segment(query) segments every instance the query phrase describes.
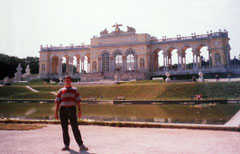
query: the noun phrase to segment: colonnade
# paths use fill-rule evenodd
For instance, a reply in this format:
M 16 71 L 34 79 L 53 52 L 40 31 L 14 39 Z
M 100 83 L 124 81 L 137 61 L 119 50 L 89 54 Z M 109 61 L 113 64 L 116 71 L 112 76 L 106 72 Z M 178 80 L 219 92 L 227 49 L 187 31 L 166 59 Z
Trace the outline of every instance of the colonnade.
M 49 70 L 50 68 L 49 73 L 52 74 L 58 74 L 60 75 L 64 73 L 67 74 L 72 74 L 70 75 L 74 74 L 74 70 L 74 66 L 76 66 L 76 71 L 75 73 L 80 73 L 84 71 L 88 71 L 85 69 L 87 69 L 85 65 L 84 66 L 85 59 L 86 61 L 85 57 L 80 58 L 75 56 L 73 57 L 65 57 L 66 58 L 66 63 L 65 61 L 66 67 L 66 69 L 63 73 L 63 59 L 64 57 L 53 56 L 54 57 L 50 58 L 49 63 L 50 65 Z M 74 57 L 76 57 L 76 65 L 74 65 Z
M 115 55 L 111 56 L 109 56 L 109 62 L 108 66 L 103 66 L 106 65 L 104 62 L 102 57 L 99 57 L 98 59 L 98 63 L 99 71 L 102 72 L 116 72 L 118 68 L 118 64 L 120 66 L 120 70 L 117 71 L 123 72 L 130 71 L 134 71 L 138 70 L 138 55 L 134 54 L 133 53 L 133 58 L 131 62 L 127 62 L 127 56 L 125 55 L 120 55 L 122 59 L 122 63 L 116 64 L 116 57 Z
M 161 50 L 157 52 L 156 53 L 156 49 L 154 52 L 153 50 L 153 56 L 152 60 L 154 61 L 153 64 L 153 70 L 155 71 L 159 71 L 159 67 L 161 67 L 158 62 L 159 58 L 158 57 L 158 53 L 162 51 L 163 57 L 163 63 L 162 67 L 165 69 L 171 69 L 172 65 L 172 57 L 173 59 L 172 52 L 174 50 L 170 51 L 165 51 Z M 177 53 L 177 69 L 181 70 L 182 69 L 187 69 L 186 54 L 186 52 L 182 50 L 178 50 Z M 202 67 L 201 61 L 201 57 L 200 52 L 199 50 L 193 50 L 192 53 L 192 69 L 197 69 L 201 67 Z M 211 66 L 211 54 L 209 50 L 208 49 L 208 54 L 209 66 Z

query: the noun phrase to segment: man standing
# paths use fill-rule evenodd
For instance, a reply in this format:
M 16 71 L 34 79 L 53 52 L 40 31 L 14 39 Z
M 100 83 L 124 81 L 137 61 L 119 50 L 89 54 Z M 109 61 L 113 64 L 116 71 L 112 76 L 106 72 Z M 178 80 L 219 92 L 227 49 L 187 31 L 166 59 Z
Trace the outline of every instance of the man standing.
M 63 150 L 69 150 L 70 138 L 69 139 L 68 126 L 68 119 L 70 119 L 70 122 L 75 139 L 79 146 L 81 151 L 82 150 L 87 151 L 88 149 L 83 143 L 81 136 L 81 134 L 78 128 L 77 117 L 76 107 L 77 105 L 78 113 L 78 118 L 81 118 L 81 108 L 80 104 L 81 100 L 77 88 L 71 86 L 72 79 L 71 76 L 66 76 L 64 80 L 65 84 L 65 87 L 61 88 L 58 92 L 57 96 L 55 100 L 56 106 L 55 118 L 58 119 L 59 119 L 58 112 L 60 107 L 60 120 L 62 129 L 63 137 L 63 141 L 65 145 L 62 149 Z

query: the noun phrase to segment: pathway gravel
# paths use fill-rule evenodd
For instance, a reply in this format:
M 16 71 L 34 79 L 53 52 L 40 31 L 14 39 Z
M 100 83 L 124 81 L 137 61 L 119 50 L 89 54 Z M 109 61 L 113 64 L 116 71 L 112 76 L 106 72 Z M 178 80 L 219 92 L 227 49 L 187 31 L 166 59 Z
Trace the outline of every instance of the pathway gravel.
M 240 133 L 232 131 L 223 131 L 201 130 L 177 129 L 142 128 L 123 128 L 115 127 L 93 126 L 79 126 L 84 140 L 84 144 L 88 146 L 90 150 L 87 152 L 80 152 L 84 154 L 90 154 L 94 153 L 99 154 L 159 154 L 176 154 L 174 153 L 183 154 L 235 154 L 240 153 Z M 62 154 L 74 154 L 79 153 L 77 145 L 73 137 L 71 129 L 69 129 L 71 141 L 70 151 L 61 151 L 62 146 L 63 148 L 61 129 L 60 125 L 48 125 L 42 129 L 26 131 L 0 131 L 0 153 L 9 154 Z

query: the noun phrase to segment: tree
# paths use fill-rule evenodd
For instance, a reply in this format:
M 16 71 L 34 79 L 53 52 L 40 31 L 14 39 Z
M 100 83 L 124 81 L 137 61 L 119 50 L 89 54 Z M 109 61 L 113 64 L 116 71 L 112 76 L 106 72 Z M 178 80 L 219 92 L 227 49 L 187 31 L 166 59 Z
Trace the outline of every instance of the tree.
M 22 65 L 23 61 L 23 60 L 18 58 L 14 56 L 9 56 L 4 54 L 0 54 L 0 79 L 2 79 L 6 77 L 7 76 L 9 76 L 9 78 L 14 77 L 15 72 L 16 74 L 16 69 L 19 63 L 21 63 Z
M 237 59 L 235 56 L 231 61 L 231 65 L 240 65 L 240 59 Z
M 38 74 L 39 72 L 39 58 L 37 57 L 28 57 L 23 59 L 24 63 L 24 66 L 22 67 L 26 68 L 27 65 L 29 65 L 31 72 L 31 74 Z
M 21 59 L 17 57 L 13 56 L 9 56 L 4 54 L 0 54 L 0 80 L 4 79 L 7 75 L 10 78 L 14 77 L 15 73 L 16 73 L 16 69 L 19 63 L 20 63 L 23 69 L 22 68 L 22 73 L 25 73 L 25 69 L 28 64 L 29 64 L 31 71 L 32 74 L 38 74 L 39 70 L 39 58 L 37 57 L 29 57 Z

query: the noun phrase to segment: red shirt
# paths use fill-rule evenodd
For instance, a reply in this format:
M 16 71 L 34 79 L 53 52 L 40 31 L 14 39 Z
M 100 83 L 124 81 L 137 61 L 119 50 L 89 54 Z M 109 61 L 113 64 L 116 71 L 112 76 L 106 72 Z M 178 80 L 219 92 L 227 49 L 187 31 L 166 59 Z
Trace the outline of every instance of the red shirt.
M 59 90 L 55 100 L 55 103 L 59 103 L 61 107 L 62 106 L 75 106 L 76 104 L 81 102 L 81 99 L 78 91 L 77 88 L 73 87 L 64 87 Z

